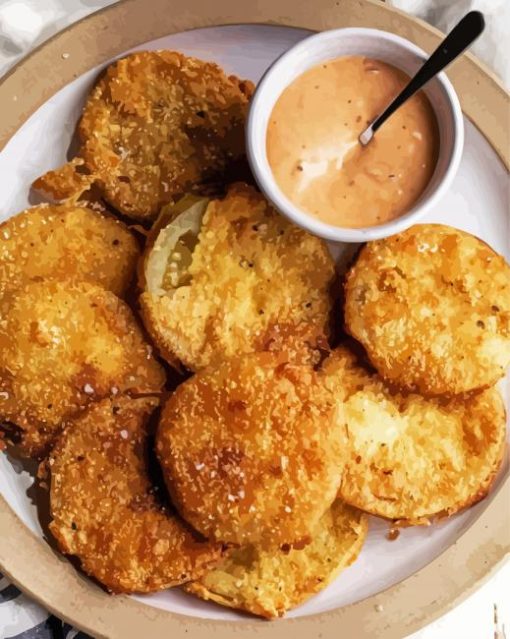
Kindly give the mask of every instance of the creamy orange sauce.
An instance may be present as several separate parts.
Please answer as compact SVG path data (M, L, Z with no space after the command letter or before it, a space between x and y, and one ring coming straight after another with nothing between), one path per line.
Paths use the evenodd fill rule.
M378 225L399 216L408 211L419 198L432 176L437 159L439 140L437 121L431 105L422 91L402 105L381 127L367 147L361 147L357 136L380 114L410 79L404 72L378 60L357 56L350 56L333 60L312 68L293 81L284 91L276 103L271 115L267 132L267 156L276 181L285 195L299 208L329 224L354 228Z

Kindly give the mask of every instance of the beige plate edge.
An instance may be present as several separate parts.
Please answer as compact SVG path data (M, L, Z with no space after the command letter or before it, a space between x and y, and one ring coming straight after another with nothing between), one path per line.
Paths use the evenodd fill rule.
M124 596L110 597L73 569L70 564L24 526L0 496L0 569L25 592L62 618L98 638L119 639L146 637L187 636L191 639L235 639L239 637L280 638L288 633L300 639L344 637L395 639L411 633L449 610L485 581L510 554L510 542L506 514L510 500L510 478L506 477L501 487L481 516L462 537L439 557L413 576L377 595L343 608L313 616L272 622L228 622L186 617L149 607ZM391 31L409 39L430 52L437 44L441 33L422 22L372 0L320 0L308 3L298 3L288 0L259 0L255 3L231 0L181 0L124 0L78 22L42 45L7 74L0 82L0 103L2 107L0 126L0 150L29 116L55 92L86 71L124 50L171 33L213 25L249 23L269 23L316 30L346 26L366 26ZM508 168L510 164L509 96L495 76L471 55L465 55L448 70L462 102L463 110L485 136ZM214 5L215 18L208 17Z

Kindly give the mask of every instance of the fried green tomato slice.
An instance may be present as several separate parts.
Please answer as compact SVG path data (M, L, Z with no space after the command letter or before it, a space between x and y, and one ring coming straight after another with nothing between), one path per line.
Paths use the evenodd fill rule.
M165 382L164 371L154 357L130 309L112 293L96 285L82 282L62 282L49 280L45 282L32 282L19 289L6 293L0 300L0 419L7 431L7 439L18 444L23 454L35 457L44 456L61 428L62 422L92 402L120 392L142 393L159 391Z
M239 183L231 186L225 198L220 200L188 198L176 208L165 212L145 252L140 273L140 283L143 290L140 301L144 323L163 356L175 367L181 363L188 369L196 371L227 358L261 350L268 350L275 340L283 344L281 337L285 335L296 352L301 341L304 350L314 349L316 345L327 341L332 300L330 290L335 274L334 262L324 242L293 225L275 211L257 190L245 184Z
M489 387L502 377L510 361L510 266L483 241L467 233L444 225L427 224L414 226L401 234L366 244L347 276L345 291L345 323L347 331L364 346L372 363L383 377L401 387L427 395L452 395Z
M151 592L175 586L198 577L221 557L221 546L199 539L176 514L163 504L149 478L148 453L149 417L159 403L158 398L119 396L105 399L93 405L82 415L70 421L51 453L47 465L50 472L50 529L63 553L77 557L84 571L98 580L110 591L116 593Z
M319 521L311 543L303 549L283 550L277 547L270 550L262 550L252 545L232 550L221 562L198 580L185 585L184 590L206 600L213 601L221 605L242 610L267 618L281 617L287 611L299 605L331 583L341 571L354 562L361 551L368 529L368 519L362 512L345 504L337 499Z
M43 196L53 202L63 201L64 200L77 202L79 200L86 199L96 181L96 176L92 174L82 158L77 156L63 166L48 171L33 182L32 187Z
M392 519L415 521L435 515L450 515L477 502L487 494L500 467L505 445L505 409L498 389L492 388L472 396L455 399L427 399L417 394L397 392L377 375L359 364L353 354L344 347L340 347L325 361L322 372L328 385L342 403L342 411L348 441L349 458L343 470L339 496L352 505L370 513Z
M236 544L258 544L261 548L280 544L301 545L311 542L314 526L334 501L340 482L340 472L345 454L344 431L334 399L311 366L289 363L282 353L254 353L243 357L225 361L218 366L203 370L177 388L164 407L158 427L156 449L173 502L186 520L206 537Z
M199 192L209 184L228 179L229 170L244 157L244 128L248 103L253 89L252 83L228 75L217 65L171 51L137 51L111 64L101 76L87 99L78 128L80 142L79 158L71 168L67 165L40 178L34 186L58 198L70 196L86 187L94 180L99 186L105 199L123 214L141 220L154 220L162 207L191 191Z
M85 280L98 284L120 296L124 295L134 276L139 255L138 243L127 227L121 221L103 215L84 206L69 203L61 205L41 205L26 210L0 224L0 296L5 290L21 287L30 280L37 278L41 280L50 278L62 280L71 279Z

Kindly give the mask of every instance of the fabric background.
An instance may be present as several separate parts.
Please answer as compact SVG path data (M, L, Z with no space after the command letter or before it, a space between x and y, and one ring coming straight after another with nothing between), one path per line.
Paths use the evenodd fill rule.
M116 0L0 0L0 76L35 46L66 26L90 13L113 3ZM452 28L463 14L472 9L483 10L487 25L486 31L474 47L474 52L500 76L506 86L510 88L510 0L390 0L386 0L389 4L424 19L445 32ZM504 627L510 629L510 565L506 565L483 587L454 610L426 628L413 635L410 639L506 639ZM29 599L0 574L0 639L87 639L87 635L77 631L48 613ZM495 605L499 614L496 622L494 614Z

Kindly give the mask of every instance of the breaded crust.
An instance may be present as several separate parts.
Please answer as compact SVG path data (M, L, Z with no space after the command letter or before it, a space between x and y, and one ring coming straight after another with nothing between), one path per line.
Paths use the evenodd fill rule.
M33 278L45 279L52 278L62 280L70 279L85 280L98 284L120 296L124 295L133 278L140 251L136 239L122 222L77 204L41 205L28 209L0 224L0 295L6 290L20 287Z
M38 178L33 182L32 187L42 195L51 201L56 202L63 200L77 200L89 191L96 180L96 176L92 174L81 157L75 157L63 166L50 170Z
M112 293L90 283L49 281L43 282L32 282L17 290L6 293L0 300L0 422L7 422L7 439L17 442L25 455L40 457L46 453L61 428L62 422L93 401L124 391L136 393L158 392L165 382L164 371L153 357L151 347L146 343L133 315L128 307Z
M344 569L355 561L363 545L368 528L368 519L362 512L345 504L337 499L318 523L311 543L303 549L284 551L276 547L271 550L261 550L253 545L233 550L215 567L198 580L185 585L184 590L206 600L210 600L227 607L239 609L267 618L282 617L284 613L300 604L327 586Z
M323 371L327 384L341 402L348 438L349 460L343 471L339 494L346 502L373 514L393 519L416 520L434 515L449 515L476 502L486 495L499 469L505 447L505 409L498 390L493 388L471 396L452 399L426 399L416 394L395 392L377 374L366 371L345 347L340 347L324 362Z
M274 325L265 332L262 339L255 343L255 351L284 353L290 362L297 364L318 367L331 351L326 335L327 331L324 326L303 322L304 323L289 324L279 323Z
M194 372L224 359L267 348L269 343L285 334L294 351L301 341L306 352L327 341L331 303L330 289L335 273L334 263L325 243L290 223L270 206L259 192L244 183L231 186L225 198L197 204L168 223L149 246L144 255L140 281L143 291L140 301L144 323L165 358L174 366L179 362Z
M133 398L125 396L103 400L93 405L81 416L70 421L47 461L51 476L50 491L51 522L49 526L62 552L78 557L84 570L99 581L112 593L150 592L174 586L199 577L209 565L221 558L221 546L198 539L175 514L163 505L149 479L147 454L149 417L160 401L153 397Z
M252 83L225 74L219 66L174 52L161 50L132 53L110 65L98 81L88 98L78 128L81 144L79 155L84 165L77 164L70 170L68 166L40 178L34 186L53 195L70 197L72 188L82 189L88 175L73 176L73 172L79 171L91 174L100 186L106 200L125 215L139 219L154 220L162 206L177 199L190 191L200 192L208 183L228 178L229 167L244 156L244 127L248 101L253 89Z
M363 344L373 364L382 376L404 388L428 395L452 395L491 386L503 375L510 361L510 268L503 258L482 241L464 232L442 225L429 224L414 226L403 233L366 244L346 279L345 325L348 332Z
M203 370L177 388L164 407L158 428L156 449L172 499L183 517L206 537L238 544L252 543L264 547L279 544L305 544L310 542L313 529L335 498L340 481L339 471L344 460L343 430L333 398L310 366L289 364L284 354L256 353L224 362L219 366Z

